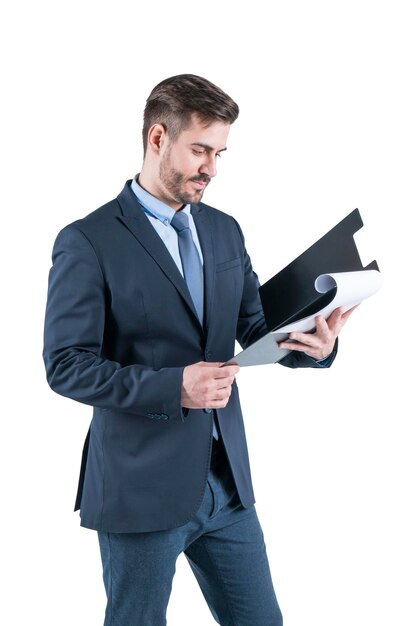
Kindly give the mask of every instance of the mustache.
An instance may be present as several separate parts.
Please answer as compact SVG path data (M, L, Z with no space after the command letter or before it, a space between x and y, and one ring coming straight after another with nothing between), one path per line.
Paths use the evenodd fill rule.
M201 182L205 182L207 185L211 180L211 179L208 175L202 174L197 176L196 176L189 179L191 181Z

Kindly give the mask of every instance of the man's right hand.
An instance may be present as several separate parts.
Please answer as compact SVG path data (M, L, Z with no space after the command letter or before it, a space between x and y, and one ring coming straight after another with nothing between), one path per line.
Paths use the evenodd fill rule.
M222 363L201 362L184 367L181 400L182 407L187 408L195 408L200 409L207 408L216 409L225 407L229 399L233 381L240 368L234 365L220 367Z

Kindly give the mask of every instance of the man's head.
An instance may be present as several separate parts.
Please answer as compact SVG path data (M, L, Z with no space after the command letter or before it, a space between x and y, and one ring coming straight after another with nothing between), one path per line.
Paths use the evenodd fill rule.
M157 123L162 124L172 142L175 142L181 132L189 126L193 115L202 123L207 124L216 121L220 121L230 125L237 119L239 112L238 105L224 92L218 87L204 78L190 74L183 74L168 78L159 83L151 92L147 100L144 112L143 137L144 155L146 154L148 143L148 133L152 126Z
M236 120L239 112L238 105L219 88L205 79L194 75L185 74L166 79L157 85L152 91L147 101L144 113L143 139L144 143L144 163L140 177L141 184L151 193L176 209L185 204L199 201L207 184L216 173L216 159L225 148L230 125Z

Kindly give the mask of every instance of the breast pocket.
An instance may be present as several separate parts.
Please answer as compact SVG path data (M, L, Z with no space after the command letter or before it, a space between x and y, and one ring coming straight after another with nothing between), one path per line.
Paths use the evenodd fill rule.
M216 271L217 273L224 272L224 271L236 268L241 267L241 258L238 257L218 264L216 266Z
M229 310L233 315L237 315L239 310L241 299L243 284L243 273L241 259L239 257L222 262L216 265L216 297L218 302L223 306L225 310Z

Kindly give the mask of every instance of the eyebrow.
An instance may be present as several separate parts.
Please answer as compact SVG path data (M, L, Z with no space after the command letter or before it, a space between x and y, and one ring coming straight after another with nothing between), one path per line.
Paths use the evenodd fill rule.
M198 146L203 148L209 151L214 151L215 149L211 146L207 144L198 142L195 142L190 145L194 146ZM225 147L221 149L216 151L218 153L223 152L227 150L227 147Z

